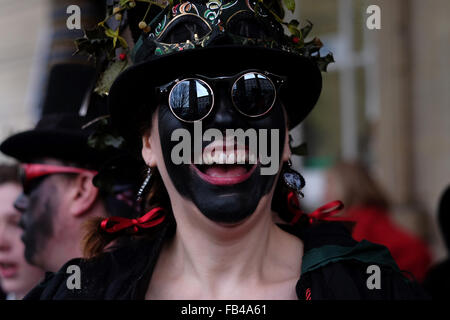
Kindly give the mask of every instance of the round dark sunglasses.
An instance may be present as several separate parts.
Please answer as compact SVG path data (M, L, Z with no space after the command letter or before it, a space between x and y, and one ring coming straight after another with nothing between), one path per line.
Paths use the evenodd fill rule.
M231 100L236 110L245 116L250 117L259 117L264 115L271 110L276 101L279 88L285 82L286 78L264 71L248 70L233 76L224 76L212 78L198 75L181 79L177 79L155 89L163 99L166 98L170 109L174 116L181 121L189 123L202 120L210 114L214 106L214 93L212 88L219 82L227 82L230 87Z

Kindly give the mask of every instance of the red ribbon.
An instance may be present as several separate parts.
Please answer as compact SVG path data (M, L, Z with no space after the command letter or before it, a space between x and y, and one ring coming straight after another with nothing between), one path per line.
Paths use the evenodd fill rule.
M311 289L309 288L308 287L305 293L305 296L306 300L311 300Z
M133 226L133 233L137 233L139 228L150 228L159 224L165 219L165 215L163 213L163 207L156 207L151 210L141 217L136 219L131 219L120 217L112 217L102 220L100 227L105 231L109 233L114 233ZM108 227L109 223L114 223L114 225Z
M344 206L342 202L338 200L330 202L320 207L309 214L307 214L300 209L300 205L297 197L294 192L290 192L287 197L288 205L289 210L295 215L289 224L296 224L303 215L307 215L309 223L311 224L319 220L330 221L346 221L346 218L338 217L332 217L344 208Z

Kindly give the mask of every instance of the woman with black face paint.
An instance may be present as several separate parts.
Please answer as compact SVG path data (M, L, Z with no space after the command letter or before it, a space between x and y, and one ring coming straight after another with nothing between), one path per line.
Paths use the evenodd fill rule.
M320 41L304 43L297 38L286 36L274 12L259 1L211 1L173 2L156 17L139 40L133 50L134 65L120 75L111 88L109 98L112 121L132 149L139 151L147 167L147 176L137 196L146 213L134 219L110 218L93 222L86 240L86 255L91 259L74 259L31 292L27 299L348 299L371 299L424 298L422 292L415 283L402 275L386 248L365 241L357 242L352 239L346 226L331 216L343 206L339 201L332 202L307 215L300 210L298 201L304 182L300 174L290 168L290 151L288 130L300 123L313 108L320 94L322 84L319 67L328 60L317 55ZM82 276L79 290L66 290L68 265L79 265ZM287 223L274 223L274 217L278 215Z

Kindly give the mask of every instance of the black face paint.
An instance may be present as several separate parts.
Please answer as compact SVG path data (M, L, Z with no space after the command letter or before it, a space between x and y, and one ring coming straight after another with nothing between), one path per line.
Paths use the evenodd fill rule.
M238 223L250 216L255 210L262 197L268 193L274 184L277 175L261 175L260 163L247 180L233 185L214 185L200 178L197 172L188 164L175 165L171 158L171 151L180 141L171 141L172 134L176 129L183 128L189 131L193 141L194 137L193 124L182 122L174 116L167 105L161 105L158 114L158 126L164 162L169 176L177 191L185 198L191 200L206 217L213 221L221 223ZM213 110L202 122L202 133L208 129L213 128L219 129L225 135L225 129L241 129L246 130L253 127L258 133L258 129L268 129L267 150L271 151L270 140L270 129L278 129L279 133L278 149L280 159L283 152L286 126L285 119L281 104L277 101L272 109L262 117L254 118L247 117L238 112L234 107L231 100L229 87L225 86L220 86L214 90L215 98L215 105ZM202 142L203 148L211 142ZM192 153L194 144L192 140Z
M31 264L36 264L39 256L46 247L48 241L53 235L53 218L56 210L55 208L54 197L58 194L55 186L47 180L41 183L28 194L24 194L20 195L15 204L16 208L21 211L21 215L20 224L24 231L21 238L25 246L25 259Z

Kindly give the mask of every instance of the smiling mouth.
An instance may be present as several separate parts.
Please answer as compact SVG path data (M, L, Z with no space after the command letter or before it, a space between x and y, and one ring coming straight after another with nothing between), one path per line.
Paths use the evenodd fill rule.
M248 149L235 150L228 154L224 151L216 151L210 155L204 155L204 164L190 164L193 169L202 180L214 185L234 185L243 182L249 178L255 170L258 163L255 156L249 153Z
M0 274L2 278L10 278L14 277L17 273L18 269L18 265L14 263L0 263Z

